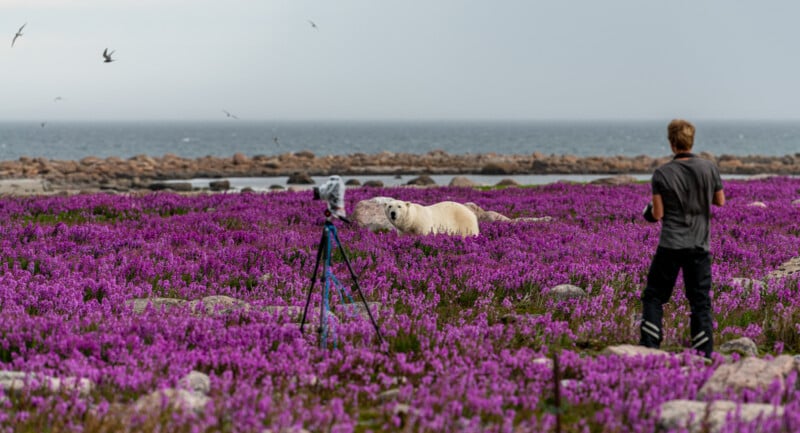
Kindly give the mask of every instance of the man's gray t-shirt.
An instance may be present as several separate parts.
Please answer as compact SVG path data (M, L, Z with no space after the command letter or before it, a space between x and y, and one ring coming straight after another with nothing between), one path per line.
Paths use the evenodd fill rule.
M705 251L709 250L709 229L710 209L715 192L723 189L718 169L711 161L696 157L691 157L684 160L674 160L656 169L652 178L652 194L660 194L664 205L664 213L659 243L660 247L675 249L699 248Z

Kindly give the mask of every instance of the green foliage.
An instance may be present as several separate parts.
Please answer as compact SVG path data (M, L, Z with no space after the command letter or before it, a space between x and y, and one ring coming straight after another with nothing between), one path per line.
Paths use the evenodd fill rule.
M414 330L400 330L395 337L388 339L390 346L390 351L394 353L416 353L420 351L421 345L419 340Z

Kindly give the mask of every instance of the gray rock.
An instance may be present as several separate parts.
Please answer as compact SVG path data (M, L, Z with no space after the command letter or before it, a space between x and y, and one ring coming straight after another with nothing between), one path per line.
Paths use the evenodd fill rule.
M168 388L163 390L153 392L147 395L141 397L133 404L132 408L135 412L146 414L161 413L165 405L174 410L185 411L191 411L197 413L201 413L205 411L206 406L210 400L208 396L183 389L178 389Z
M508 178L510 179L503 179L496 184L495 186L504 187L516 187L520 186L519 182L513 179Z
M625 344L621 345L615 345L606 347L601 353L608 355L626 356L671 356L672 354L663 350L655 349L637 345Z
M632 184L637 182L637 179L635 177L628 175L618 175L620 176L607 177L599 178L589 182L590 184L601 185L617 185Z
M511 221L515 222L546 222L551 221L554 219L553 218L549 216L546 216L542 217L522 217L516 218Z
M289 176L286 184L296 184L307 185L315 183L313 179L307 173L303 172L296 172Z
M420 176L412 179L407 182L406 185L427 186L436 185L436 183L430 176L426 175L420 175Z
M0 370L0 387L5 393L20 391L27 388L44 388L51 392L72 391L77 391L79 396L86 397L91 393L95 385L91 380L84 378L67 377L61 378L44 375L37 373L30 373L18 371Z
M468 202L463 204L475 213L477 218L479 222L509 221L511 219L497 212L493 211L486 211L476 204L472 202Z
M219 180L217 181L211 181L209 184L209 189L212 191L226 191L230 189L230 181L228 180Z
M724 354L738 353L747 356L758 356L758 347L752 339L745 337L744 337L726 342L719 346L718 351Z
M760 201L755 201L750 203L746 206L751 207L766 208L767 206L766 204Z
M551 296L555 297L557 299L563 299L578 298L588 296L584 289L574 285L568 284L562 284L551 288L549 292Z
M770 273L767 277L769 279L779 279L787 277L793 275L798 272L800 272L800 257L795 257L782 264L774 271Z
M791 204L794 206L800 206L800 199L796 199L791 202Z
M291 322L298 323L300 322L302 318L303 308L298 306L265 306L260 308L261 311L264 311L270 314L282 314L286 313L290 316ZM308 314L311 314L311 307L309 307ZM315 309L314 311L319 311Z
M180 192L188 192L193 190L193 185L189 182L155 182L148 185L148 189L152 191L156 191L169 190Z
M361 184L361 182L357 179L350 179L345 182L346 187L347 186L360 186Z
M276 184L273 184L269 186L269 190L271 190L275 191L276 190L281 191L286 189L284 186Z
M359 226L366 227L373 232L380 230L387 230L394 231L396 230L386 216L384 209L384 204L394 199L390 197L375 197L370 199L360 201L357 203L349 217L351 220L359 224Z
M384 184L382 181L378 180L368 180L361 186L364 187L384 188Z
M737 277L732 279L730 283L731 286L737 286L747 290L748 293L762 293L766 287L763 281L746 278Z
M133 312L138 314L144 312L148 305L152 305L154 309L158 310L162 309L169 309L173 307L186 305L187 301L183 299L159 297L153 298L138 298L125 302L133 308Z
M786 376L795 368L795 359L788 355L781 355L769 361L754 357L747 357L736 363L722 365L715 370L711 377L699 390L698 397L704 399L729 390L739 391L747 389L752 390L767 389L774 381L780 381L783 389Z
M250 311L250 304L246 302L224 295L215 295L205 297L200 300L196 300L189 302L190 309L193 311L197 311L197 307L202 303L206 314L226 314L236 310L242 309L245 311Z
M192 370L178 382L181 388L191 392L207 395L210 391L211 384L210 381L210 377L204 373L198 371Z
M706 402L687 400L672 400L662 404L659 410L660 414L657 423L657 429L670 431L683 429L687 429L691 433L699 433L704 432L715 433L720 432L729 417L747 422L754 421L759 418L779 417L783 415L784 410L783 406L775 406L767 404L746 403L742 404L733 401L721 400Z
M513 174L520 170L516 163L508 161L493 161L489 162L482 167L480 173L488 175L498 175Z
M481 185L464 176L456 176L451 179L449 186L452 187L467 187L472 188Z

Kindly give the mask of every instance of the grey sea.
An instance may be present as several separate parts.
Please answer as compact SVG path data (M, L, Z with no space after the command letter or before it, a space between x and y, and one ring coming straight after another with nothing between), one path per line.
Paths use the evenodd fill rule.
M665 136L668 119L661 121L346 121L324 122L298 121L253 121L229 119L215 122L0 122L0 160L14 160L23 156L73 160L89 156L126 158L140 154L159 156L169 153L184 157L230 156L238 151L246 155L272 155L308 149L318 155L335 155L383 152L426 153L432 150L443 150L452 154L496 153L501 154L570 154L578 156L662 156L671 154ZM696 150L714 154L783 156L800 152L800 121L694 121L697 127Z

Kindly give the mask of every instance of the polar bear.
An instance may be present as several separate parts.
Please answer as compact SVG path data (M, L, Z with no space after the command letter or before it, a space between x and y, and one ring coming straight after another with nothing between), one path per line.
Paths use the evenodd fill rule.
M385 213L389 221L397 228L400 233L423 234L431 234L444 233L465 236L479 234L478 220L474 212L462 204L451 201L440 202L429 206L398 200L391 200L384 204Z

